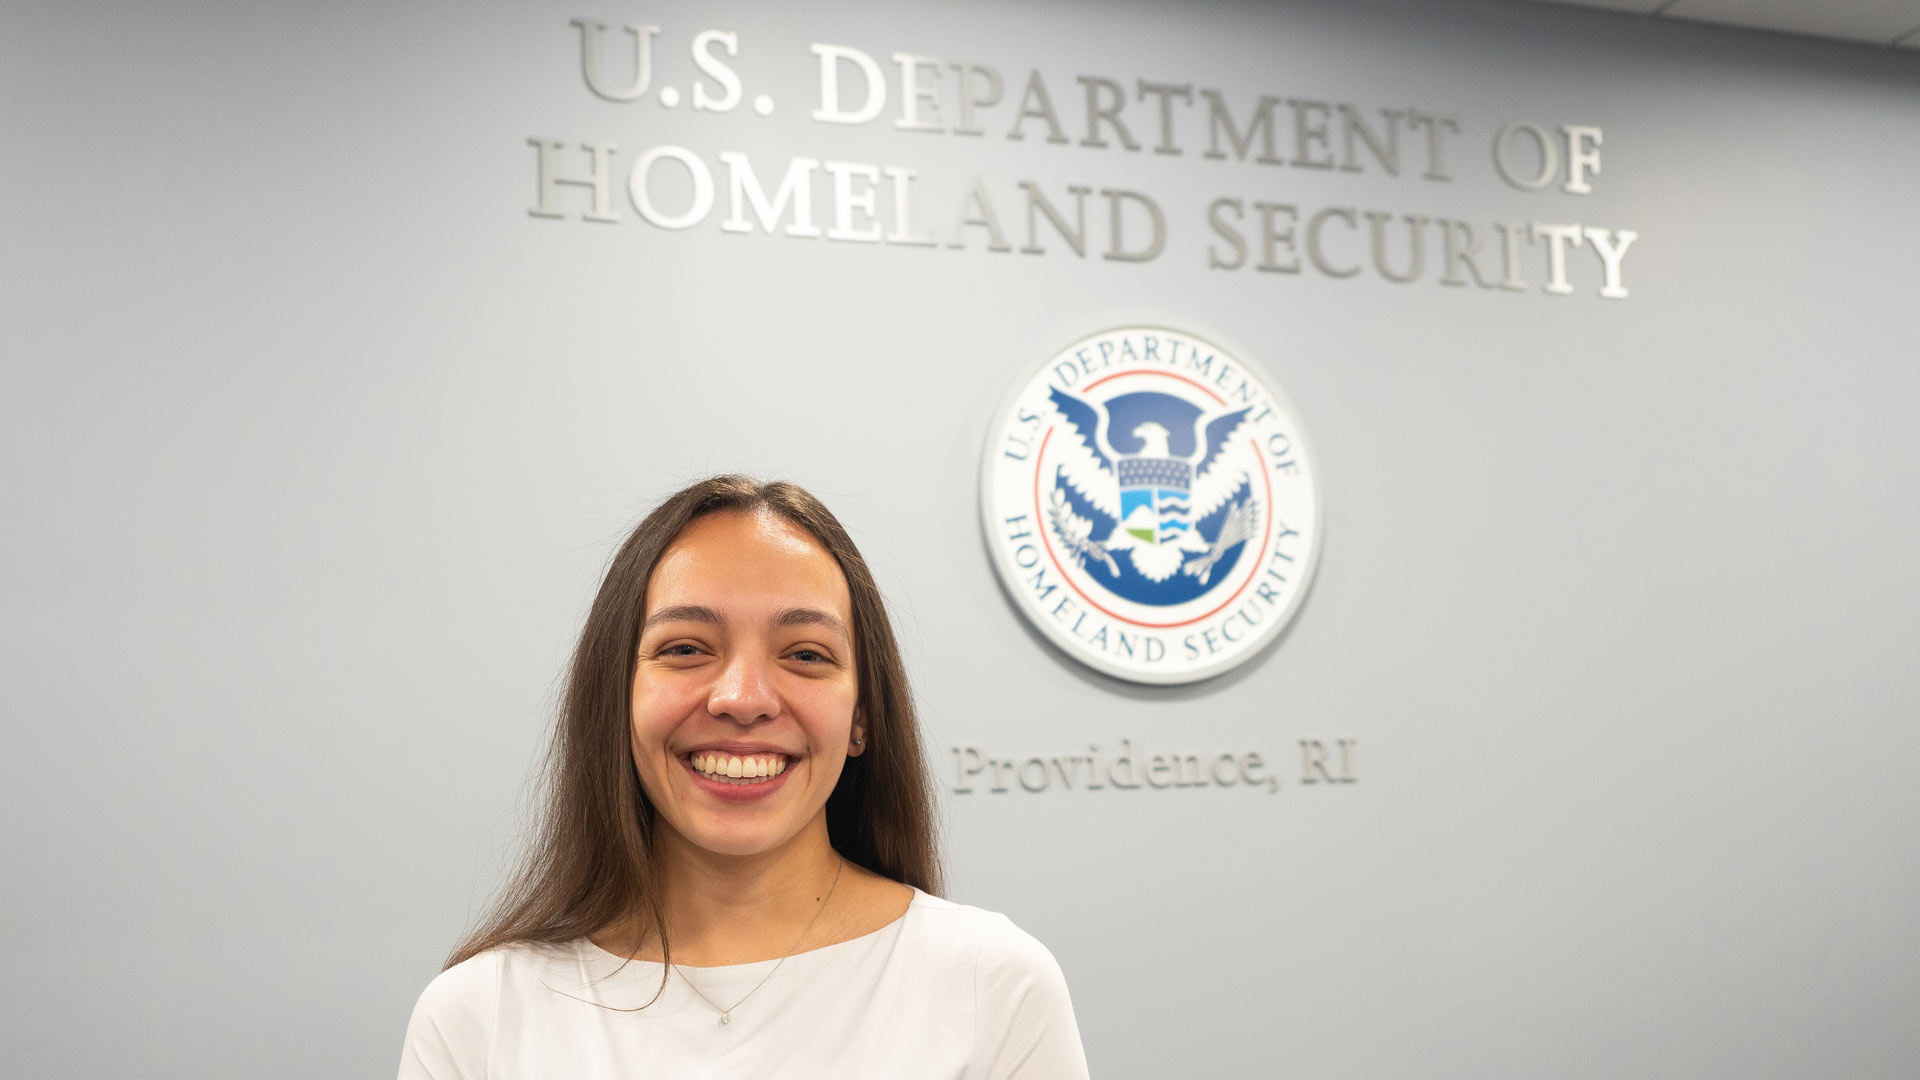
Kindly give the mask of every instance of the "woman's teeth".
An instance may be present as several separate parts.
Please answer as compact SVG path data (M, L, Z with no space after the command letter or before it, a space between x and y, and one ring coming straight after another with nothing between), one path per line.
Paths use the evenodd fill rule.
M737 756L718 753L695 753L689 758L693 768L706 778L724 783L750 784L782 774L787 766L787 757L776 754L764 754Z

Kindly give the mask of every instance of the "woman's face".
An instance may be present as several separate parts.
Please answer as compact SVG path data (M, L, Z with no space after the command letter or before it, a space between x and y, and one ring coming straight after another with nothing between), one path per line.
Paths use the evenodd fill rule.
M824 806L861 731L848 586L835 560L810 534L775 514L728 512L699 517L669 546L651 575L632 691L632 747L640 781L664 822L696 847L719 854L750 855L779 849L818 821L824 831Z

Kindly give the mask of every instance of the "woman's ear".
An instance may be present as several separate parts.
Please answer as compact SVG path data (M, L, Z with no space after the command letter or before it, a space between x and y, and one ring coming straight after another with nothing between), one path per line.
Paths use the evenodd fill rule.
M866 727L863 709L856 708L850 734L849 746L847 752L849 757L856 757L864 753L866 740Z

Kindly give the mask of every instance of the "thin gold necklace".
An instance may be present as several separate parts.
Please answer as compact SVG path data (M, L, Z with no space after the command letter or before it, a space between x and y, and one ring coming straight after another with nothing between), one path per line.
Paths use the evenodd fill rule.
M719 1011L719 1024L730 1025L730 1014L761 988L795 951L813 927L831 899L844 868L845 861L843 856L837 866L833 881L819 908L793 944L768 973L757 984L730 1007L723 1008L706 996L684 973L678 966L671 965L688 987L707 1004Z

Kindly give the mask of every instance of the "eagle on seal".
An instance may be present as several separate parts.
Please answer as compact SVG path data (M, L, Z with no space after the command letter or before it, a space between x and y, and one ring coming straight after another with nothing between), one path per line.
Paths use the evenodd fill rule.
M1173 395L1151 392L1120 394L1097 404L1052 387L1049 400L1079 436L1064 445L1048 516L1056 537L1091 570L1097 563L1115 578L1124 576L1115 557L1122 553L1147 582L1162 583L1179 571L1209 585L1213 569L1230 548L1255 536L1259 510L1246 471L1218 467L1227 442L1246 421L1252 407L1209 413Z

